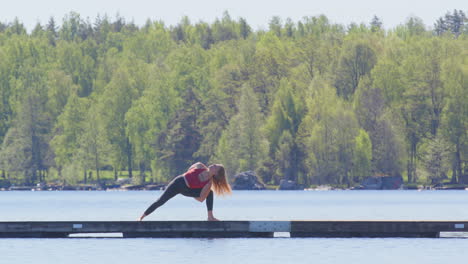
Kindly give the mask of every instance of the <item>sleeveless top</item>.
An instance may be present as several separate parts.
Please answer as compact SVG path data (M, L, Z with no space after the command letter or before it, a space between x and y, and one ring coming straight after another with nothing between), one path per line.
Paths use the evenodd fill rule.
M203 172L207 170L205 168L199 169L194 168L192 169L191 169L185 173L184 172L184 176L190 188L202 188L209 182L209 178L207 181L200 181L199 177L198 176Z

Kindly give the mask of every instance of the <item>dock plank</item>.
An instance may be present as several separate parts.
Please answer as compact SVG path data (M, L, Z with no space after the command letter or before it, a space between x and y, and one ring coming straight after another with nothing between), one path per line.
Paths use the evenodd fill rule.
M291 237L439 237L440 232L468 232L468 221L221 221L217 222L199 221L145 221L141 222L133 221L20 221L16 222L0 222L0 238L19 237L67 237L71 234L120 233L126 238L143 237L211 237L215 238L222 237L273 237L275 232L289 232Z

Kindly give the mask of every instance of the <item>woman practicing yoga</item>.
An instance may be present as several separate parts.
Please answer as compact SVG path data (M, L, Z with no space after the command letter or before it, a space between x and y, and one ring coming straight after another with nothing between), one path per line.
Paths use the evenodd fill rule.
M224 167L220 164L214 164L207 167L207 166L199 162L194 164L182 175L177 176L176 178L169 183L164 192L157 201L152 204L143 214L139 219L140 221L177 194L181 194L185 196L192 197L201 202L205 200L208 212L208 221L219 221L213 215L213 194L212 187L217 195L222 195L231 193L231 188L227 180Z

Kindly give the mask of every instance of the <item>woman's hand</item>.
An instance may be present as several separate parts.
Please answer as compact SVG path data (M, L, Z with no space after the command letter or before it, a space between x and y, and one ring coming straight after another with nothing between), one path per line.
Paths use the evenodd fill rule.
M146 216L144 213L138 220L138 221L142 221Z

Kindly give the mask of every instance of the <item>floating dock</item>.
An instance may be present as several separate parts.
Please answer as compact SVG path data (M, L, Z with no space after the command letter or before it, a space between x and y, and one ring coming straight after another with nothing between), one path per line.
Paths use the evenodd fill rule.
M468 232L468 221L221 221L217 222L199 221L145 221L141 222L133 221L36 221L18 222L0 222L0 238L66 238L74 234L103 234L118 233L124 238L139 238L143 237L162 238L260 238L274 237L274 233L289 233L291 237L399 237L432 238L440 237L440 232Z

